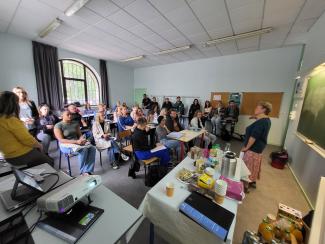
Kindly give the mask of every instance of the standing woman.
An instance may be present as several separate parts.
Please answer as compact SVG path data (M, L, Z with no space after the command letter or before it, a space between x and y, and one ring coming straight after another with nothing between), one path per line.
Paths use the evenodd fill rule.
M35 122L38 118L38 111L36 106L34 102L33 101L28 99L28 95L25 89L21 87L14 87L13 91L19 98L19 104L20 110L19 117L24 123L26 127L30 133L32 135L35 137L37 133L37 129L35 123Z
M199 103L198 99L194 99L193 102L190 107L189 112L189 123L191 122L192 118L193 118L196 111L201 110L201 107Z
M24 124L19 118L19 110L20 108L18 103L19 99L15 93L9 91L5 91L0 93L0 133L1 137L0 144L0 150L4 155L5 159L14 166L25 165L29 167L35 166L40 164L47 163L53 167L53 160L41 152L42 150L42 146L34 137L30 135Z
M268 115L272 109L272 103L262 101L258 103L254 113L254 117L256 121L246 128L246 132L245 137L244 146L241 150L244 154L243 160L251 173L249 177L250 182L245 182L245 190L248 191L249 186L256 188L256 182L260 177L262 158L262 153L265 148L267 144L267 139L271 125L271 121Z
M49 106L47 104L43 104L39 106L39 117L36 121L36 125L38 133L37 134L37 139L41 141L43 148L44 153L48 155L48 152L51 140L55 138L54 135L54 125L59 121L58 117L51 113L50 110Z

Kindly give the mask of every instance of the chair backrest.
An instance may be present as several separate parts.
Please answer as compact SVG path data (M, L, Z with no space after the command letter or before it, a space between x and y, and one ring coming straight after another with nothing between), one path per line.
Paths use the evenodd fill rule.
M118 132L118 140L122 140L127 138L128 139L130 138L132 134L131 130L123 130L125 131Z

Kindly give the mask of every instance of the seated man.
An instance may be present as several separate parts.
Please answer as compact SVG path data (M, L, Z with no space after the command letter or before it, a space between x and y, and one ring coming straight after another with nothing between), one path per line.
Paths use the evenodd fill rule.
M232 100L230 100L228 106L225 111L225 117L226 119L230 118L236 122L238 121L239 111L239 109L236 103Z
M173 139L169 139L167 136L170 132L167 127L166 124L166 120L163 116L159 116L158 119L158 125L156 128L156 133L158 142L170 149L175 149L177 154L178 155L179 155L180 149L180 142L176 140Z
M225 111L225 117L223 121L222 122L222 126L224 126L224 129L230 132L230 135L232 135L234 131L235 125L238 121L239 113L239 109L236 103L232 100L230 100L228 106Z
M177 96L175 104L174 103L173 107L176 111L178 114L179 115L184 115L185 110L183 102L181 100L180 96Z
M166 108L167 112L171 109L172 109L173 106L168 97L166 97L162 105L162 108Z
M73 117L69 111L64 111L62 115L62 121L56 124L54 128L54 133L60 144L60 148L61 152L66 154L75 153L78 155L79 166L81 174L88 174L93 172L95 163L96 149L94 146L87 144L87 141L81 133L79 125L73 122L71 117Z
M138 159L143 160L149 159L153 157L161 158L160 159L160 165L164 166L168 166L169 161L170 163L170 158L169 154L168 149L164 149L154 152L149 151L154 148L152 148L149 143L148 134L149 129L147 126L147 120L144 118L140 118L137 122L137 126L134 130L134 132L132 135L133 149ZM156 145L160 145L162 144L158 144Z
M124 105L121 109L121 114L117 119L118 129L120 132L126 130L133 130L135 127L136 126L134 121L128 113L127 109Z
M197 111L196 111L193 119L191 120L190 125L193 127L201 129L204 129L204 126L202 122L202 117L203 115L201 111L199 110ZM216 136L210 133L206 132L205 133L203 139L204 139L205 147L206 148L208 148L210 143L213 144L214 144L216 140ZM199 139L201 138L196 138Z
M172 132L178 132L184 129L182 127L180 124L178 116L176 110L173 109L170 113L170 115L167 115L166 118L166 125L169 131Z
M148 98L146 94L143 94L142 107L144 109L150 109L151 105L151 101L150 98Z

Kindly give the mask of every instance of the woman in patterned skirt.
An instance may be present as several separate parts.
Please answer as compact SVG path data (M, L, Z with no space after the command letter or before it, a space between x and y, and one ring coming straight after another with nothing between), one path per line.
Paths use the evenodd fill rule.
M262 158L262 153L265 148L267 144L267 139L271 125L271 121L268 115L272 109L272 104L268 102L260 101L255 108L254 117L256 121L246 128L246 132L245 136L244 147L240 150L245 153L243 159L251 174L249 177L250 182L245 182L245 190L247 193L250 186L256 188L256 182L260 177L261 166Z

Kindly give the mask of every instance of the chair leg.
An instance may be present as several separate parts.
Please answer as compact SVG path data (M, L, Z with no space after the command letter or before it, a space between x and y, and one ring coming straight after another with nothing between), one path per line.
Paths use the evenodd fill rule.
M68 164L69 174L71 177L72 175L72 174L70 162L70 157L68 156L66 156Z
M101 151L99 151L100 159L100 164L102 167L102 158Z
M62 153L60 149L60 151L59 164L59 169L61 169L61 159Z

